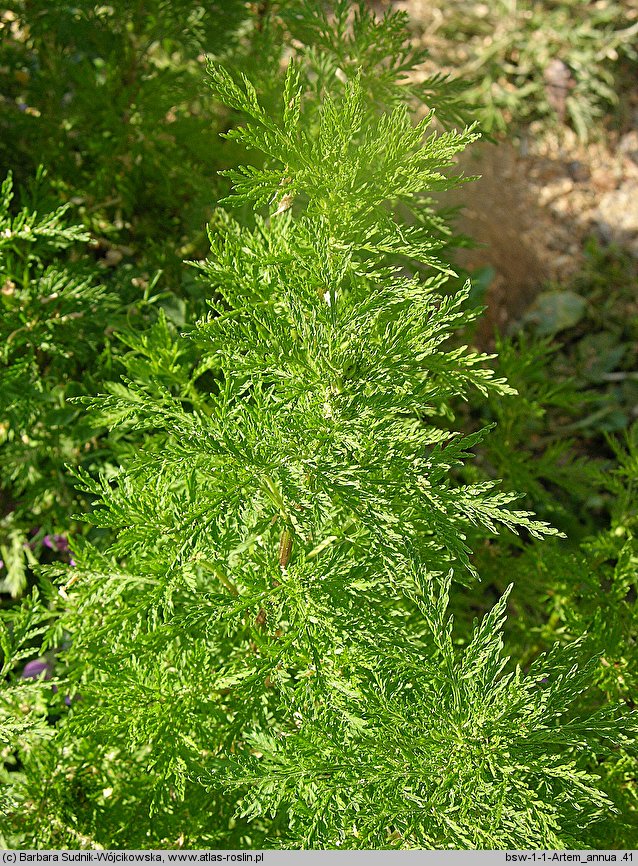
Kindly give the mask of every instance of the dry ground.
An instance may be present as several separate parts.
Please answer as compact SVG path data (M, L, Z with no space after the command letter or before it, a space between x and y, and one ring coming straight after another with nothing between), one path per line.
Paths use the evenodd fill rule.
M638 260L638 81L629 79L619 97L619 109L593 132L591 141L584 145L570 128L556 124L552 131L540 125L493 143L483 142L473 146L460 163L467 175L481 175L480 179L446 196L445 202L465 206L457 227L483 246L461 252L462 263L471 269L490 265L496 273L487 293L488 312L483 325L483 336L488 339L497 323L502 329L509 321L518 319L539 292L550 284L564 284L582 268L584 241L593 235L603 243L613 242L629 248ZM445 6L432 0L377 0L376 7L402 9L409 13L416 41L428 47L434 60L444 53L438 33L437 18L444 14Z

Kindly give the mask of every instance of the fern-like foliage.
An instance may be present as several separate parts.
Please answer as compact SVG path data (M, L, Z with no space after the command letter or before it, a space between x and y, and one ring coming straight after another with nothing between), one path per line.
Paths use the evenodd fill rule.
M106 343L105 329L118 304L97 281L95 269L70 262L68 253L90 239L81 227L68 223L68 205L42 214L28 206L12 208L13 187L11 175L3 183L0 204L0 275L2 316L0 320L0 489L3 501L0 522L0 549L6 572L3 588L17 595L24 588L26 565L37 561L33 551L41 550L43 538L64 529L69 512L77 509L77 496L65 476L64 463L79 463L84 447L90 449L94 431L66 401L90 386L90 378L82 371L96 364L96 356Z
M364 2L353 3L348 0L335 0L330 6L314 0L302 7L296 2L279 4L278 14L291 38L303 46L301 53L305 61L304 65L312 74L308 76L308 100L321 100L326 91L332 92L346 85L353 76L360 72L361 85L369 107L385 110L410 100L434 110L442 123L466 125L470 115L465 97L466 83L438 73L423 77L422 70L430 58L427 48L413 44L407 38L409 18L406 12L388 11L379 19Z
M590 671L569 666L577 647L540 657L524 677L519 670L506 674L499 630L504 617L507 593L475 629L463 651L455 650L451 621L446 615L449 578L416 601L424 624L419 645L397 647L380 659L374 649L340 655L338 665L356 676L355 688L331 690L329 699L301 698L289 729L248 733L251 757L230 758L230 773L221 761L215 769L229 787L243 790L242 809L245 815L263 814L265 808L287 810L290 830L281 843L298 847L397 848L552 848L580 844L583 824L610 808L606 796L598 790L596 777L582 768L594 728L609 752L628 741L629 733L613 710L583 717L571 708L589 679Z
M250 79L210 65L214 93L247 120L229 136L264 159L232 170L230 202L256 212L243 222L220 210L211 224L211 257L198 266L209 292L211 313L180 338L160 323L145 336L130 340L129 376L100 398L82 401L95 420L147 435L117 474L76 472L79 484L94 501L89 519L106 540L103 544L73 543L76 568L45 570L40 589L46 604L19 607L11 614L4 649L8 671L43 629L39 650L52 678L25 683L17 668L2 697L10 752L21 772L6 771L4 832L11 844L134 847L580 847L586 828L615 807L590 766L590 756L630 748L634 721L614 706L593 710L577 701L592 677L589 656L581 641L540 658L528 671L505 672L501 632L507 597L457 642L447 610L450 587L477 577L468 537L497 537L502 527L538 538L558 533L528 512L511 506L516 496L489 479L461 484L457 475L489 430L467 435L449 430L454 405L473 389L486 396L512 391L490 368L490 357L450 343L449 336L478 314L466 307L469 289L445 293L449 272L427 223L400 219L460 180L449 174L455 155L476 137L471 130L432 133L429 117L416 124L393 95L385 111L367 98L362 74L340 67L347 80L341 91L307 96L299 58L288 67L279 110L267 110ZM312 3L303 10L315 30L323 25ZM20 739L26 716L30 738Z
M205 54L244 56L250 51L250 40L240 47L238 29L246 28L247 8L240 0L222 0L204 4L191 0L153 0L140 8L120 0L107 5L85 0L70 5L58 0L11 0L7 3L0 48L0 89L2 93L0 128L0 174L13 167L17 181L25 184L38 165L44 164L54 177L56 189L64 201L74 200L94 233L133 248L141 236L148 240L143 254L154 263L176 267L176 247L196 237L209 204L214 172L207 133L217 123L214 108L200 86ZM175 243L158 243L168 226Z

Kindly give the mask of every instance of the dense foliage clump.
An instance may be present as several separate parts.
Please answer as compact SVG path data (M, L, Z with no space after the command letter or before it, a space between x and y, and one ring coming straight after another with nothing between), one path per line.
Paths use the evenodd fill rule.
M546 374L557 354L536 337L502 345L501 363L462 340L480 313L450 262L457 242L433 197L467 180L454 174L455 159L478 135L464 124L463 87L436 76L418 86L407 74L425 57L407 46L403 14L377 18L365 7L338 0L329 15L319 2L264 4L254 11L254 38L287 60L252 78L241 27L234 57L209 60L208 76L226 142L225 198L208 223L208 256L191 262L195 288L182 296L181 314L147 282L141 301L112 291L119 285L82 254L87 232L70 224L67 210L14 209L7 180L4 206L7 327L2 405L5 466L14 466L6 527L13 542L11 589L23 598L5 610L0 627L4 683L0 703L4 751L1 834L7 847L232 848L546 848L631 847L635 840L635 750L636 434L628 425L624 444L609 441L605 463L556 433L578 410L581 386ZM432 111L416 122L409 111L413 97L438 109L446 125L436 128Z

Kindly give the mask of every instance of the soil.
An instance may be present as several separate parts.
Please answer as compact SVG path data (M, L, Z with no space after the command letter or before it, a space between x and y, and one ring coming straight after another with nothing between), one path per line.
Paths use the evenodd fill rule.
M486 297L488 308L479 336L480 342L489 342L496 325L502 330L520 318L539 292L556 285L565 286L582 267L585 240L593 235L603 244L615 243L629 249L638 261L638 81L628 81L625 92L619 94L619 109L602 124L588 144L583 144L569 127L557 125L552 131L535 124L517 136L493 143L483 142L473 145L460 161L460 167L465 175L480 175L480 179L444 196L446 203L464 207L457 226L461 231L480 245L460 252L460 264L471 270L488 266L495 272ZM429 0L376 0L381 11L390 7L407 11L414 28L415 41L425 45L435 57L439 38L437 17L443 14Z
M517 145L506 141L496 144L482 143L473 147L459 162L465 174L480 175L480 179L448 194L447 199L464 206L457 226L482 246L460 252L460 263L470 270L489 265L496 273L488 289L487 312L482 324L482 337L488 340L496 325L503 331L512 320L519 319L540 291L552 286L565 285L582 269L585 240L593 235L603 244L614 243L628 248L638 260L638 124L636 129L583 146L569 130L563 130L560 141L555 134L523 139Z

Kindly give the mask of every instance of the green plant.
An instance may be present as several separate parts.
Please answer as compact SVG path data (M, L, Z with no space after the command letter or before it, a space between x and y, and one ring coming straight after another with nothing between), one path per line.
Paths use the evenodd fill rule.
M204 232L191 224L207 212L209 141L203 130L229 122L227 112L193 85L207 48L250 70L259 56L258 90L264 105L276 112L274 95L281 84L279 57L286 43L294 40L301 54L308 53L306 92L316 101L327 86L336 94L343 90L341 64L349 71L363 65L382 76L383 89L365 84L369 101L397 103L405 71L424 56L404 46L402 14L378 21L362 8L356 13L352 41L330 39L331 23L320 5L300 17L293 2L258 7L249 21L242 3L207 10L193 3L98 6L88 1L73 6L17 2L3 12L0 75L4 76L7 139L20 144L3 152L24 182L18 192L31 210L12 215L7 191L3 214L10 237L2 248L5 353L3 379L7 403L3 408L0 462L3 493L2 559L8 572L3 588L19 594L39 558L62 545L77 526L71 515L87 507L68 484L64 463L108 472L134 447L135 436L118 434L106 443L100 428L81 418L67 397L104 389L103 378L117 378L123 366L134 381L147 382L154 376L180 393L198 366L196 347L172 349L173 330L202 313L204 289L175 266L178 258L201 247ZM414 100L434 91L444 117L453 118L456 90L437 78L408 90ZM437 236L436 247L451 234L432 208L423 207L418 215ZM61 225L69 201L91 231ZM215 155L219 162L238 160L242 147L230 142ZM342 1L336 8L339 33L345 33L352 7ZM56 165L53 173L39 172L35 183L25 181L39 162ZM386 71L380 61L395 52L401 59ZM58 242L46 237L49 224L56 226ZM26 225L22 234L12 229L13 218ZM89 243L89 250L70 245L73 239ZM37 226L38 214L45 214L42 233ZM148 336L138 332L146 325L153 325ZM168 269L150 275L159 263ZM55 292L50 291L49 280L57 280ZM99 294L103 303L89 305Z
M525 511L509 508L516 497L490 480L462 483L457 475L488 432L453 433L455 404L470 390L506 396L513 389L489 367L489 357L449 343L452 333L478 314L466 306L470 287L445 296L449 268L441 259L428 195L460 182L444 172L474 136L471 130L427 134L430 117L415 126L401 103L387 111L366 96L365 80L353 71L318 103L312 75L290 62L279 108L265 110L249 80L213 64L209 70L217 97L248 119L228 136L267 159L232 169L230 202L256 211L244 226L222 210L212 220L210 258L199 266L213 312L181 337L160 321L147 335L129 339L129 376L108 396L88 401L94 419L145 434L116 476L97 478L78 468L77 479L95 502L87 520L105 532L106 543L71 542L77 568L43 570L39 589L6 615L2 641L6 677L0 720L7 744L2 815L5 840L9 845L147 847L543 848L588 847L598 820L623 801L600 780L620 749L630 754L636 724L621 703L586 687L596 682L601 647L575 630L574 641L507 672L501 635L508 593L479 621L454 631L447 606L477 585L470 540L497 539L500 525L537 539L557 532ZM42 652L40 679L20 679L17 664ZM416 211L425 203L423 220L406 224L399 215ZM405 262L422 263L416 276L405 270Z
M568 287L555 286L541 294L526 316L524 324L530 330L557 337L561 343L553 365L557 379L565 381L571 379L589 410L585 415L574 420L565 432L580 437L591 451L605 433L617 433L627 430L636 416L635 408L638 395L638 383L635 370L638 365L638 306L635 301L638 288L638 267L630 252L614 246L604 247L591 238L585 246L585 266ZM567 309L569 314L566 320L563 314Z
M89 229L102 240L104 254L114 247L108 264L139 253L139 244L148 263L177 270L180 246L193 243L211 203L210 192L215 176L215 156L209 153L209 131L219 121L213 104L201 87L205 54L230 56L250 51L250 39L242 38L239 30L248 22L246 4L233 0L203 4L189 0L99 4L90 0L73 3L15 0L4 7L1 20L0 69L2 100L0 171L13 170L18 182L24 185L42 163L50 172L56 200L73 201Z
M600 654L597 664L592 666L593 686L584 699L591 707L621 700L632 712L636 705L636 604L638 552L636 534L638 510L636 448L638 429L634 425L620 442L608 440L614 459L592 461L578 454L578 440L545 443L545 450L538 435L529 440L501 441L496 451L506 465L510 455L515 455L513 476L525 465L525 476L531 476L534 499L551 507L562 525L569 524L569 538L532 546L503 540L499 546L486 545L478 549L476 563L489 593L499 595L513 579L517 588L506 630L506 639L514 660L525 669L535 658L555 645L582 639L587 652L595 649ZM602 822L591 837L590 847L613 848L636 844L637 764L635 752L621 748L614 751L598 768L601 788L609 793L619 806L620 815L612 822ZM485 602L469 590L455 600L454 610L461 622L484 609ZM551 420L545 417L544 434L551 430ZM508 561L507 575L503 573L502 561ZM568 506L567 493L572 495L571 510ZM490 458L496 453L487 447Z
M513 488L525 490L535 511L568 533L573 542L601 527L601 515L606 514L609 494L603 481L606 472L614 467L614 452L608 445L606 436L628 432L634 420L638 383L636 379L638 311L635 298L638 279L636 264L630 255L612 247L603 249L592 239L587 244L585 266L568 286L550 286L538 295L517 327L515 336L496 335L497 373L519 391L516 399L494 396L486 401L468 400L464 425L469 430L494 422L497 427L482 448L478 462L466 479L504 477Z
M2 183L0 205L0 342L2 346L0 373L0 456L1 478L0 557L6 570L2 590L18 596L26 585L27 566L35 564L43 546L67 551L62 535L70 530L70 514L78 510L79 498L64 469L65 463L95 466L97 443L94 430L82 417L82 413L68 403L68 397L91 393L100 379L110 375L111 363L109 329L122 315L122 303L99 282L96 267L67 256L90 239L81 227L68 224L68 205L51 212L39 213L26 204L19 208L12 208L13 188L11 175Z
M451 601L459 628L468 629L470 618L484 613L490 597L498 597L513 579L516 588L504 634L513 663L526 668L539 653L582 637L602 654L593 672L596 687L589 694L590 705L621 699L633 711L637 699L633 672L636 665L636 518L637 512L635 396L636 265L629 255L614 247L602 248L592 240L587 243L585 268L568 286L553 286L537 297L514 338L497 337L496 372L518 390L517 396L490 395L487 401L471 396L464 412L463 428L469 431L495 423L493 433L483 441L473 464L462 467L459 478L476 483L502 476L508 485L526 490L533 510L567 533L567 538L530 546L513 536L476 547L476 566L483 580L483 593L468 588ZM621 749L600 765L601 785L620 805L621 814L613 823L602 823L592 837L592 847L615 848L621 839L632 846L636 839L636 757Z
M186 251L195 252L206 238L201 225L209 209L214 168L206 132L224 119L212 100L198 85L206 50L246 60L262 35L251 34L244 3L202 6L191 2L100 5L86 0L76 4L15 2L1 12L0 77L2 84L0 164L11 167L1 201L0 273L3 350L0 371L0 569L2 590L18 596L32 578L37 562L61 555L68 558L68 536L79 529L73 515L89 506L69 481L65 463L108 473L136 438L119 434L109 440L68 398L104 390L104 380L119 377L122 354L144 339L134 333L150 325L170 329L203 309L192 279L185 279L178 264ZM172 361L157 355L151 367L161 378ZM13 205L14 187L22 208ZM276 68L278 53L271 51Z

